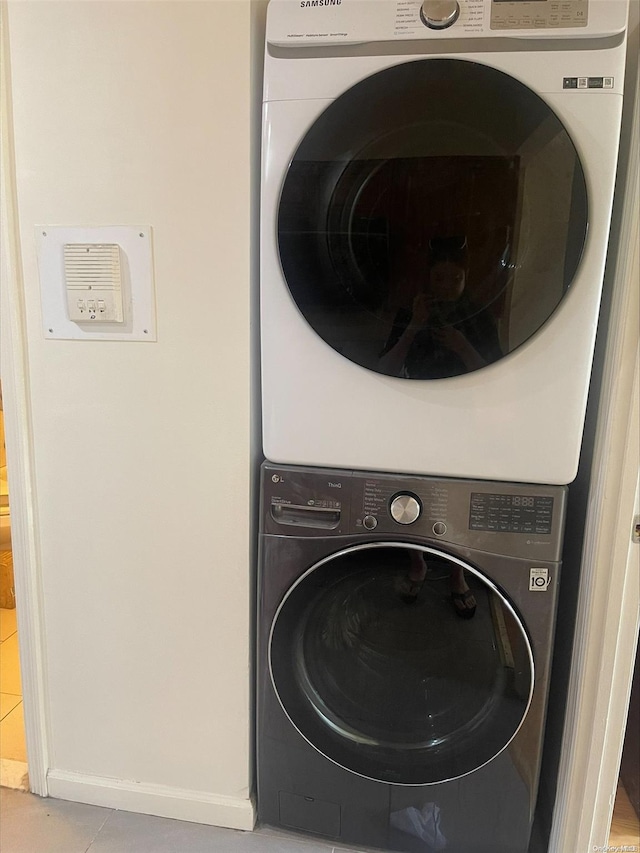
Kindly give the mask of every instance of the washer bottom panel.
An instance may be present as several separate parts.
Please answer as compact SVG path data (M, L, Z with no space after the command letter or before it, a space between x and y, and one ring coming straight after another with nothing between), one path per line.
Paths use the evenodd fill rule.
M262 704L260 715L263 734L258 743L258 819L264 824L323 837L336 842L406 853L526 853L529 843L530 823L535 797L531 782L537 775L536 749L529 751L526 724L508 749L482 768L460 779L428 786L397 786L373 781L353 774L332 763L305 742L289 724L274 696L270 694Z

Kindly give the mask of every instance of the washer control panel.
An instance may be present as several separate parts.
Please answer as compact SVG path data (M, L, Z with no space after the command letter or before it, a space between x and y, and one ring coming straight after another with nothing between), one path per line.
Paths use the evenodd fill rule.
M549 495L526 495L494 494L487 492L471 493L470 529L515 533L541 534L546 535L551 533L552 527L554 497Z
M406 536L410 540L427 540L519 557L554 561L560 558L567 487L502 483L287 466L278 466L264 463L262 470L262 505L261 532L283 536L328 537L359 534L375 538Z
M409 531L438 536L442 536L446 530L448 509L449 491L444 482L427 478L411 479L411 485L420 488L400 489L398 478L384 476L363 474L356 477L353 483L353 507L357 529L361 517L364 528L372 530L370 518L375 520L375 527L387 531L397 531L403 527Z
M407 525L413 524L420 516L422 508L419 498L412 494L408 493L401 493L392 498L389 507L391 516L398 524Z

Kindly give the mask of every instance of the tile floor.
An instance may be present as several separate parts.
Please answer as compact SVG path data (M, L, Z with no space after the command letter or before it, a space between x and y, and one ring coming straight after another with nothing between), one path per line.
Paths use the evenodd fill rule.
M0 792L0 813L2 820L0 843L2 853L335 853L347 853L347 848L277 832L266 828L248 832L230 830L51 799L43 799L27 793L3 788Z
M18 652L18 639L15 609L0 609L0 758L26 763L22 698Z

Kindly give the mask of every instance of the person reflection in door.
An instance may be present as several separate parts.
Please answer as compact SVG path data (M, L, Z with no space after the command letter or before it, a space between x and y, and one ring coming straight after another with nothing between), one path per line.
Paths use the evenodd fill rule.
M489 312L474 305L466 293L467 279L467 256L466 237L452 237L431 240L429 269L424 281L420 283L410 308L400 308L395 316L392 328L379 360L379 370L389 375L412 379L436 379L456 376L476 370L500 358L502 354L495 323Z
M448 566L451 603L457 615L464 619L471 619L475 615L477 603L474 595L466 581L464 570L461 566L452 563ZM429 567L426 553L411 549L410 554L410 564L407 576L401 583L400 593L403 601L407 604L415 603L427 578Z

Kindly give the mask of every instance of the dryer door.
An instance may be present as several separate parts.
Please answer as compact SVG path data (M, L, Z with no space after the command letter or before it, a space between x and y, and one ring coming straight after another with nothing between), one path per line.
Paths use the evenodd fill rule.
M432 58L397 65L365 79L333 102L311 127L294 155L284 182L279 208L278 237L282 269L293 299L310 325L332 348L354 362L379 373L413 379L436 379L465 374L497 361L520 346L543 326L567 293L580 262L587 231L587 194L584 174L572 139L548 104L517 80L491 67L459 59Z
M525 718L534 688L533 656L525 628L507 598L475 568L434 549L388 543L377 543L346 549L316 564L297 581L280 604L271 631L269 654L272 682L283 709L300 734L322 754L349 771L375 780L406 785L434 783L466 775L490 761L508 745ZM477 602L473 618L461 618L462 602L453 603L450 592L466 582Z

